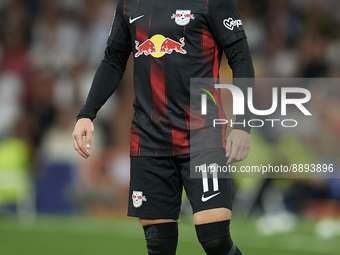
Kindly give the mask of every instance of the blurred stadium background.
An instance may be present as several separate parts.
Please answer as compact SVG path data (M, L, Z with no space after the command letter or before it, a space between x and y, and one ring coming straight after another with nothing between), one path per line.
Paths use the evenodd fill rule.
M95 72L102 58L116 3L112 0L0 0L0 255L19 254L146 254L142 230L135 219L125 218L129 175L129 129L133 113L132 102L134 97L132 81L132 63L131 58L126 73L117 91L101 111L95 122L95 135L89 161L81 159L73 149L71 136L77 113L83 104ZM307 254L340 254L340 179L245 179L235 180L233 237L244 254ZM238 6L247 34L254 61L257 77L277 77L340 78L340 0L238 0ZM247 164L269 163L274 164L307 163L332 163L338 172L340 163L340 89L337 85L312 87L313 107L313 122L296 131L287 133L279 130L275 133L255 131L252 137L253 146ZM180 240L178 254L205 254L196 239L187 202L184 198L183 211L180 222ZM221 77L231 77L231 72L225 59L221 71Z

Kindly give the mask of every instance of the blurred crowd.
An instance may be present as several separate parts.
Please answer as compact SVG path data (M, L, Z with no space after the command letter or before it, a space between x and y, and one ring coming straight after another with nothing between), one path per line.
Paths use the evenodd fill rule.
M0 169L21 169L33 177L34 188L27 185L26 190L37 190L36 198L44 205L40 192L47 191L50 186L44 182L49 178L61 178L48 174L51 169L64 169L66 178L70 184L69 190L80 190L85 187L92 191L70 192L65 191L68 195L67 201L105 201L116 198L109 195L113 185L121 192L125 190L128 179L128 153L130 124L133 114L132 102L134 97L132 79L132 62L130 58L126 73L117 91L103 108L95 121L96 132L93 141L93 160L86 164L73 149L71 135L76 119L76 115L84 103L96 70L102 59L116 4L115 0L0 0L0 151L7 152L0 156ZM257 77L271 77L340 78L340 0L238 0L237 3L247 35L254 62ZM291 140L294 146L304 145L300 148L301 154L307 153L306 149L311 148L315 150L304 158L317 158L322 162L333 162L338 164L340 133L339 99L340 88L314 85L312 94L317 100L315 112L319 123L311 132L308 125L305 130L282 140L286 143ZM322 190L322 199L340 199L339 183L334 185L324 181L305 184L298 183L287 193L303 191L312 198ZM267 146L275 146L286 153L281 154L287 158L291 156L286 150L290 145L277 144L281 134L269 135L265 132L257 132L256 137L265 144L267 150L274 151ZM231 75L225 60L220 75L226 77ZM292 211L300 213L300 203L303 197L297 202L291 203Z

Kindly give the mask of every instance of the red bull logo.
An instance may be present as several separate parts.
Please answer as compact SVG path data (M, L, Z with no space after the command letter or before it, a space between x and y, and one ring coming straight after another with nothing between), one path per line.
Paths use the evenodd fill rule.
M135 55L135 57L139 57L141 55L145 54L147 57L149 54L156 53L156 48L155 44L152 40L148 39L140 45L139 46L139 42L136 40L135 42L136 46L136 50L138 50L138 51Z
M177 25L184 26L188 24L189 24L190 20L194 20L195 19L194 14L191 14L191 10L176 10L176 13L174 14L172 14L171 19L175 19L175 22Z
M137 51L135 55L136 58L144 54L146 56L150 55L156 58L160 58L166 54L172 54L174 51L181 54L187 54L186 50L182 48L185 46L184 37L180 38L179 42L176 41L169 38L165 38L163 35L157 34L140 44L136 39L135 44L135 46Z
M132 198L133 203L134 207L139 208L142 204L142 202L146 202L147 200L145 196L143 196L143 192L141 191L133 191Z

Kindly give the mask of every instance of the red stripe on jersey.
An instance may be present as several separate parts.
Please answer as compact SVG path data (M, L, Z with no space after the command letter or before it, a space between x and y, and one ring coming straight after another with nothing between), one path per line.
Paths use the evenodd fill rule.
M138 26L138 24L136 24L136 40L141 44L147 40L148 39L148 35L147 31L145 31Z
M216 83L219 76L219 61L218 57L219 53L219 49L217 45L215 43L215 56L213 68L213 75L215 80L215 84Z
M219 49L214 40L212 35L209 31L207 27L204 26L202 30L202 37L201 41L203 53L203 61L209 62L212 63L213 67L213 76L216 83L218 76L219 78ZM214 96L215 100L220 102L220 104L218 104L218 114L220 119L226 119L225 115L222 109L222 105L221 100L218 94L215 89L211 88L214 93ZM225 140L226 134L225 135L226 128L226 124L224 124L223 123L221 133L222 131L222 143L224 148L226 145L226 138Z
M178 155L184 154L188 154L189 152L189 146L188 142L187 131L182 130L178 129L179 128L174 125L172 125L172 131L171 129L172 135L172 142L173 156Z
M140 156L141 144L140 131L138 126L136 126L133 122L131 130L130 146L131 148L131 156ZM137 40L141 43L147 40L148 39L148 35L147 32L142 29L136 23L136 40ZM134 99L135 101L136 99L136 94Z
M152 91L153 103L152 120L155 122L168 122L167 115L167 109L168 107L167 102L167 98L164 79L164 67L160 59L151 58L150 67L150 82ZM189 146L188 142L187 131L181 130L177 126L173 125L171 126L172 144L173 155L185 154L189 153ZM157 156L157 150L156 153Z
M187 130L191 129L190 128L190 109L187 109L187 106L185 109L185 116L186 120Z
M133 122L132 124L131 131L130 144L131 152L131 156L140 156L140 144L141 140L140 139L139 129Z
M219 76L219 67L220 69L219 62L219 49L217 45L215 43L215 56L213 68L213 73L215 81L215 83L216 83ZM220 103L219 105L218 103L218 110L219 118L222 119L226 119L226 117L224 111L223 112L222 107L223 107L221 99L219 95L219 91L216 93L214 93L217 97ZM221 129L222 135L222 143L223 147L226 147L226 124L222 124L222 131Z
M149 30L150 32L151 20L151 12L150 10L149 21Z
M202 33L201 44L203 55L203 61L206 63L211 63L211 65L213 65L215 61L215 42L212 35L206 26L205 25L202 29Z
M126 0L124 0L123 11L123 16L126 23L128 23L126 19L125 13L126 11Z
M139 4L139 0L137 0L136 8L135 9L135 13L137 9Z

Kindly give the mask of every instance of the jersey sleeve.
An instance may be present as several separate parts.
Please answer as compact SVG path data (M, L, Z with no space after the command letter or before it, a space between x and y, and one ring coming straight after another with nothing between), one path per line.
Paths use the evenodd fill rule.
M110 46L113 48L125 51L132 50L131 47L131 37L129 28L126 20L124 16L124 0L120 0L117 5L116 10L114 17L112 26L110 31L109 36L107 43L110 48Z
M235 42L223 48L224 51L228 60L229 65L233 72L234 84L239 87L242 91L245 96L249 87L254 89L255 85L255 76L254 69L250 52L246 38ZM235 123L242 123L244 119L246 124L252 118L252 114L249 110L245 103L244 107L245 111L244 115L237 115ZM245 125L235 124L234 129L242 130L250 133L251 127Z
M77 117L78 120L82 118L88 118L92 120L96 118L97 113L100 109L114 92L118 86L119 83L124 74L127 62L132 49L129 29L123 15L123 1L120 1L117 6L114 19L108 40L104 58L96 73L85 104L79 113Z
M220 46L223 48L228 45L238 40L247 38L246 37L241 19L239 14L237 8L235 0L209 0L208 12L206 17L210 30Z

